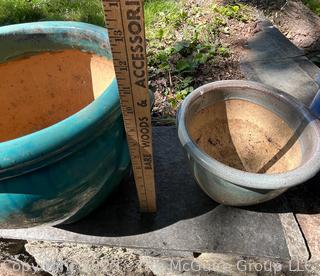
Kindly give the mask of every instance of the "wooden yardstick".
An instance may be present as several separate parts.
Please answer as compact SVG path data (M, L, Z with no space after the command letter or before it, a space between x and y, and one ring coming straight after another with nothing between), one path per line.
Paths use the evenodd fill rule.
M102 0L105 13L106 21L113 58L118 85L121 105L134 174L140 205L141 212L156 212L156 198L154 174L153 162L152 135L150 98L148 92L146 52L144 21L144 8L142 0Z

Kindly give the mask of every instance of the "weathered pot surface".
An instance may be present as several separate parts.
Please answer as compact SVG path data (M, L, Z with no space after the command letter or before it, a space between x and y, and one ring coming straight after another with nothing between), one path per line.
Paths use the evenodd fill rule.
M51 110L51 105L46 106L51 117L57 111L65 110L65 117L57 122L51 121L44 125L34 125L41 130L31 133L28 124L21 128L24 132L16 132L14 140L7 132L0 143L0 228L19 228L43 225L53 225L78 220L99 205L127 173L130 161L119 101L118 88L114 76L106 87L102 87L101 94L98 98L91 96L74 109L70 104L54 101L55 105L59 104L56 109ZM97 55L94 57L83 56L90 67L93 63L97 72L104 62L99 57L111 62L111 53L106 29L88 24L71 22L39 22L41 23L19 24L0 28L0 65L8 61L15 61L19 57L32 54L32 59L36 59L38 53L49 52L45 58L49 58L63 51L73 51L77 50ZM78 88L84 87L86 80L76 73L71 76L75 82L84 81ZM25 96L14 103L13 107L24 102L33 103ZM52 78L50 87L58 87L56 75L48 76ZM41 84L46 76L37 78L37 74L33 74L36 83ZM77 93L81 90L76 89L71 94L76 102L79 98ZM36 88L31 97L38 97L41 93ZM25 116L28 120L33 118L29 109ZM102 86L94 83L95 73L91 72L93 85ZM26 68L26 74L33 73L32 68ZM70 65L69 60L61 64L66 67ZM39 102L37 107L40 111L44 105ZM51 69L43 67L44 71ZM71 85L68 81L64 85ZM73 102L71 97L68 101ZM77 70L83 72L82 68Z
M200 187L212 198L216 201L223 204L237 206L257 204L271 199L281 194L291 187L304 183L315 175L320 169L320 123L309 111L306 107L291 96L274 88L250 81L219 81L202 86L191 93L183 102L178 114L178 133L180 141L187 153L193 174Z

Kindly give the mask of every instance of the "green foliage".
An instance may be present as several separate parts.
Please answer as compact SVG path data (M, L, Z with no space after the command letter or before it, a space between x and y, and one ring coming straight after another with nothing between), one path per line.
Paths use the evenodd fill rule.
M147 29L151 28L153 23L157 21L157 19L158 15L162 13L173 14L178 11L177 5L176 1L172 0L146 0L144 4L145 24Z
M176 90L177 90L174 96L175 97L170 97L168 100L171 105L175 108L178 106L179 102L180 102L189 94L193 91L194 87L192 86L193 80L194 79L190 76L179 80L179 81L176 86Z
M228 48L219 43L219 34L229 34L228 20L233 19L244 22L248 21L246 6L238 3L221 6L213 5L209 7L200 7L183 0L145 0L145 21L148 46L147 50L150 78L154 80L165 77L169 82L163 90L172 106L175 107L195 88L194 77L201 72L201 68L207 64L214 64L217 57L227 57L231 54ZM104 15L101 0L0 0L0 25L12 24L26 22L53 20L66 20L87 22L93 24L104 26Z
M146 29L148 41L148 61L150 77L155 79L161 76L167 77L170 81L165 93L168 97L169 101L174 108L182 100L193 90L195 74L201 71L201 67L209 63L214 63L216 56L229 57L230 51L219 43L218 37L220 33L228 33L227 21L230 17L222 13L218 13L212 9L188 5L184 2L172 1L166 1L166 4L161 1L150 0L146 2L146 16L147 20ZM154 12L153 17L147 15L152 11ZM167 9L163 7L168 4Z
M104 18L101 0L0 0L0 25L14 24L18 23L39 21L58 20L64 20L88 22L89 23L104 26Z
M304 3L311 9L319 16L320 16L320 0L304 0Z
M249 18L247 14L247 9L246 5L240 3L236 3L234 4L228 4L223 6L219 6L215 4L213 4L212 9L213 7L213 11L224 16L225 16L230 19L235 19L242 22L248 22L249 20Z

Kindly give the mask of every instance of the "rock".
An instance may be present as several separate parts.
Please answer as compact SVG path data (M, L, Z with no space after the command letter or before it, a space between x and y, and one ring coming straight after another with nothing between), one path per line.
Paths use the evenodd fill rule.
M29 242L26 246L26 250L33 256L42 269L54 276L67 275L73 276L82 275L154 275L151 271L140 259L139 255L130 249L114 248L103 246L97 246L78 244L39 242Z
M26 243L26 241L22 240L10 240L0 239L0 259L6 256L11 255L16 255L24 251L24 246Z
M45 276L50 274L43 272L39 271L35 271L29 268L31 267L25 264L24 265L17 262L7 261L3 262L0 262L0 275L3 276L34 276L32 275Z
M33 257L28 254L25 250L25 245L28 241L20 240L10 240L0 239L0 276L9 276L23 275L27 276L32 275L50 275L46 273L39 268Z

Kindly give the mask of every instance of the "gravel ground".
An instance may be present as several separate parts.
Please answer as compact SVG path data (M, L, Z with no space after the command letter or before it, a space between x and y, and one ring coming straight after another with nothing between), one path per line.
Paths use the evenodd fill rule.
M108 275L112 276L123 275L153 275L150 269L140 260L140 256L133 250L121 248L115 248L78 244L63 244L43 242L29 242L26 246L26 250L35 258L40 266L46 271L55 276L70 275L74 276L83 275Z
M27 244L27 241L23 241L7 240L0 239L0 276L6 276L25 275L27 276L32 275L36 275L43 276L50 275L40 268L36 262L33 256L28 253L25 248L25 244Z
M90 275L101 276L106 275L111 276L115 275L119 276L130 275L157 275L161 276L174 275L201 275L260 276L282 275L292 276L311 276L320 274L320 264L319 260L314 260L304 263L254 257L247 257L228 254L197 253L167 252L162 252L144 251L131 249L117 248L79 244L64 244L44 242L6 241L1 241L0 266L0 276L29 276L34 275L71 276Z

